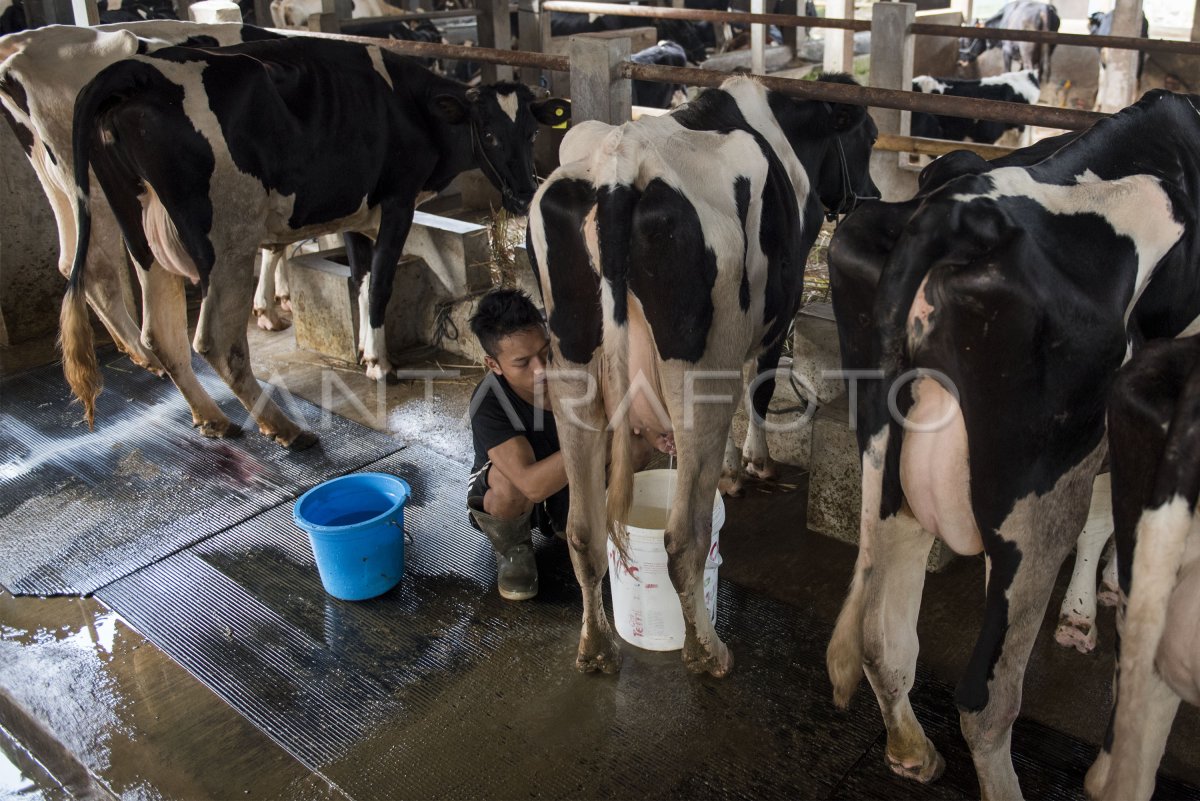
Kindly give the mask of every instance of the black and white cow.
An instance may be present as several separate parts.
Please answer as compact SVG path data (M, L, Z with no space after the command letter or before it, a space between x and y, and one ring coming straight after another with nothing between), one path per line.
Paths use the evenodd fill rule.
M1200 540L1200 516L1197 505L1200 494L1200 336L1150 343L1120 372L1113 389L1107 414L1113 473L1113 504L1119 560L1120 602L1114 712L1104 746L1085 782L1090 797L1107 801L1148 800L1154 790L1156 773L1180 699L1200 707Z
M846 706L866 669L888 729L887 760L896 773L925 782L937 778L944 764L908 704L918 647L916 629L926 558L936 536L959 554L986 553L988 567L983 625L955 695L984 798L1019 798L1021 793L1010 757L1011 726L1019 711L1024 669L1060 566L1082 529L1105 449L1104 401L1120 364L1147 339L1176 335L1200 323L1200 230L1195 211L1200 195L1200 120L1194 98L1158 91L1080 135L1066 134L990 164L966 152L939 159L924 197L903 204L869 203L848 217L830 243L831 287L845 369L876 372L860 385L856 419L863 475L860 543L854 577L826 655L836 703Z
M1041 92L1037 74L1033 69L976 80L936 78L924 75L913 78L912 91L1035 105ZM1022 125L917 112L913 112L911 118L911 135L916 136L993 144L1009 129L1024 130Z
M1088 33L1092 35L1109 36L1113 35L1113 27L1114 11L1106 12L1095 12L1090 15L1088 21ZM1140 38L1147 38L1149 31L1148 20L1143 12L1141 16ZM1100 58L1101 80L1103 80L1108 48L1099 48ZM1145 51L1139 51L1137 78L1141 77L1147 55Z
M977 38L961 38L959 48L959 65L965 67L973 63L984 51L998 46L1002 48L1005 72L1012 72L1014 61L1023 69L1036 69L1042 81L1048 81L1051 73L1051 59L1055 46L1004 40L988 40ZM1061 20L1054 5L1034 0L1013 0L1004 5L996 14L984 22L982 26L990 28L1058 32Z
M99 71L123 58L176 44L221 45L277 36L260 29L236 24L204 25L174 21L149 21L130 24L94 27L55 26L25 31L0 38L0 109L27 154L54 213L59 239L59 270L65 277L70 275L78 228L72 140L74 102L79 92ZM92 232L88 258L88 279L84 290L87 300L118 346L136 363L161 375L165 361L171 362L171 376L193 409L220 411L193 375L185 328L186 308L181 284L157 266L139 275L149 338L145 344L131 305L133 298L125 250L115 216L100 191L92 199Z
M396 267L420 193L441 191L460 171L479 166L501 192L506 209L524 214L536 188L531 160L538 120L564 120L567 106L560 100L535 101L529 88L507 82L472 90L379 47L300 37L216 49L169 48L123 60L105 69L79 94L74 121L75 182L80 200L78 246L63 310L62 335L65 373L91 420L99 378L82 300L91 218L87 201L89 163L114 211L133 260L144 268L156 261L171 273L200 284L204 299L193 343L256 418L261 431L287 447L305 447L315 441L262 395L250 367L245 328L253 294L253 264L258 244L281 245L325 233L354 232L349 251L353 278L366 284L369 304L360 327L369 374L381 380L390 369L383 341L384 316ZM227 419L192 408L205 434L224 437L231 429Z
M582 670L616 671L620 655L603 607L601 584L606 571L606 529L623 548L632 481L631 438L635 430L678 455L679 483L665 531L673 584L680 595L687 632L683 659L692 670L725 676L733 660L715 632L703 605L702 574L710 536L712 508L732 416L741 396L743 363L756 359L760 372L774 370L800 298L806 257L827 211L846 210L859 197L876 194L867 169L876 128L860 107L801 101L770 92L750 77L734 77L666 116L647 116L620 126L585 121L569 132L560 149L561 165L540 189L531 208L528 237L547 312L551 341L550 393L572 494L567 530L573 564L583 592L584 616L577 665ZM605 513L605 428L612 423L612 475ZM771 379L755 390L752 404L761 419L775 383ZM853 82L846 76L824 76L826 80Z
M590 15L561 12L551 12L551 36L570 36L586 33L622 30L638 27L654 26L659 40L670 40L680 45L687 54L688 61L695 63L703 62L708 56L695 24L685 20L650 19L637 17L610 15Z
M638 64L642 64L677 67L684 67L688 65L687 54L681 46L673 41L663 40L652 46L631 55L630 60ZM681 89L681 85L639 80L633 80L632 85L632 101L634 105L657 108L670 108L672 99L677 91Z

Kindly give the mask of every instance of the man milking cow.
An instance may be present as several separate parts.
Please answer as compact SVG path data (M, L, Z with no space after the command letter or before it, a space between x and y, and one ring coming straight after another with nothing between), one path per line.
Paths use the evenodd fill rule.
M472 524L486 535L494 547L497 564L497 585L500 595L507 600L528 600L538 593L538 575L533 553L532 528L537 527L544 535L565 537L569 500L567 476L547 388L549 339L542 314L524 292L514 289L498 289L484 296L470 322L472 330L485 352L487 371L474 393L469 407L475 456L467 491L467 504ZM636 441L636 464L645 464L651 453L651 442L667 451L668 443L645 431L646 440Z

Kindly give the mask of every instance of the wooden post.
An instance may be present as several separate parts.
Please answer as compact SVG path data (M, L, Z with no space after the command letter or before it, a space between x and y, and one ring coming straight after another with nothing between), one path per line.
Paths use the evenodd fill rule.
M826 27L823 31L824 50L823 69L827 72L838 72L853 73L854 45L854 31ZM826 0L826 18L854 18L854 0Z
M511 50L511 27L509 9L509 0L476 0L476 7L480 13L476 19L478 44L482 47ZM513 72L510 66L485 63L481 65L481 83L493 83L500 80L512 80Z
M765 46L766 26L759 23L752 23L750 27L751 39L751 72L757 75L762 75L766 74L765 55ZM764 0L750 0L750 7L751 13L764 13L765 7Z
M543 53L550 40L550 23L551 13L542 10L542 0L518 0L518 50L525 52ZM524 83L535 86L541 83L542 73L540 69L527 67L520 70L520 80Z
M1133 103L1138 97L1138 73L1139 51L1110 48L1105 48L1102 53L1106 61L1098 91L1097 111L1114 113ZM1117 0L1114 11L1112 35L1138 37L1141 31L1142 0Z
M56 24L86 26L96 25L99 21L95 0L25 0L24 5L28 24L30 28Z
M631 56L631 40L627 38L600 38L584 34L571 37L569 42L570 78L573 123L594 120L616 125L623 124L631 119L632 97L632 82L618 74L618 65Z
M909 27L915 20L916 4L904 2L881 2L872 7L871 50L869 86L911 92L915 38L909 31ZM885 200L903 200L912 196L916 188L916 173L900 169L904 154L874 152L871 161L871 173ZM876 123L880 133L907 136L910 131L911 112L892 109L872 108L870 112Z

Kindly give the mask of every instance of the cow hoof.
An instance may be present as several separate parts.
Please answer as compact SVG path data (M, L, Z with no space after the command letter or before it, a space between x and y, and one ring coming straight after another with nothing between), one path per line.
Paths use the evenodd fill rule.
M1090 653L1096 647L1097 641L1096 629L1092 621L1070 615L1062 615L1055 632L1055 641L1065 647L1072 647L1084 654Z
M292 324L288 320L270 310L255 309L256 321L259 328L269 331L280 331L285 330Z
M318 436L312 432L303 430L289 441L285 441L278 435L274 436L275 441L287 449L293 451L301 451L310 448L316 444L319 440Z
M243 432L241 426L229 421L218 422L208 421L200 421L193 424L204 437L218 439L230 439L240 437Z
M366 367L366 375L369 379L380 382L386 382L388 376L391 370L385 366L377 362L369 362Z
M729 497L741 497L743 490L743 486L740 477L728 475L723 473L718 482L718 490L722 496Z
M619 672L621 662L620 649L611 633L605 641L597 649L586 639L581 641L576 660L576 669L583 673L600 672L612 674Z
M137 354L130 352L127 355L134 364L149 372L157 377L161 378L166 376L166 371L158 361L154 357Z
M686 668L691 672L698 674L707 673L716 678L723 678L729 675L733 668L733 654L724 643L718 639L710 649L696 643L691 645L685 641L685 646L683 650L683 660Z
M768 457L764 459L750 460L746 462L744 468L746 473L761 480L771 481L776 480L779 476L779 471L777 463Z
M1102 585L1097 592L1097 601L1100 605L1108 607L1116 607L1119 603L1119 594L1117 588Z
M937 780L943 774L945 767L945 761L930 741L926 737L926 753L918 760L898 759L885 752L888 766L893 772L904 778L927 784Z
M276 300L282 310L291 313L293 309L290 299L290 296L285 295L283 296L276 296Z

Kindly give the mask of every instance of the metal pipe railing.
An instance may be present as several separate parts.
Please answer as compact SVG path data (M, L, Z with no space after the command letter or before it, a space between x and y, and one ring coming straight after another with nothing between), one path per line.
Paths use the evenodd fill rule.
M1015 41L1061 45L1069 45L1091 47L1107 47L1152 52L1166 52L1200 56L1200 43L1135 37L1106 36L1086 34L1074 34L1043 31L914 23L908 27L911 34L944 37Z
M1016 148L1002 146L920 137L886 134L880 133L875 141L874 150L891 152L912 153L937 157L958 150L969 150L986 159L993 159L1013 152Z
M636 17L729 23L755 23L769 25L799 27L836 28L857 31L870 31L871 21L834 18L815 17L781 14L762 14L653 6L638 6L600 2L586 2L582 0L547 0L541 5L544 11L586 14L603 14Z
M403 55L430 58L442 58L520 67L529 67L560 72L570 72L570 65L568 56L459 45L421 42L342 34L284 29L268 29L277 34L308 36L372 45Z
M769 76L754 76L757 80L769 89L800 98L928 113L933 114L1073 130L1084 129L1109 115L1087 111L972 98L955 97L820 81L809 81ZM722 83L730 76L710 70L645 65L623 62L620 66L621 76L642 80L712 87Z
M767 88L793 97L1019 124L1074 130L1086 128L1108 115L1088 111L894 90L820 81L809 81L769 76L754 76ZM446 58L565 72L571 71L568 56L445 44L416 42L339 34L278 30L283 34L313 36L373 45L405 55L433 58ZM634 64L628 61L620 63L619 72L622 77L648 81L708 87L717 87L729 78L727 74L709 70Z

